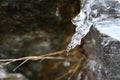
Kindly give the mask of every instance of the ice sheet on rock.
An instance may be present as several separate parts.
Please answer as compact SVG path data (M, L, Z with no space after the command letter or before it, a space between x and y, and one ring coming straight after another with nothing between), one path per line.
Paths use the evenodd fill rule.
M72 21L73 24L77 26L76 29L75 33L72 38L71 41L68 46L66 50L69 52L69 51L77 45L80 45L81 44L81 40L89 31L91 26L94 25L98 25L98 22L106 21L107 20L116 18L120 16L120 0L81 0L82 4L82 7L80 12ZM113 32L114 35L108 34L111 35L113 38L118 39L120 38L119 35L117 35L119 31L116 31L119 28L116 28L114 24L117 24L117 22L115 23L108 22L106 23L104 23L104 27L105 25L106 24L110 25L111 23L114 27L111 28L116 30L115 31L115 33ZM104 34L112 33L111 32L110 33L108 29L107 33ZM108 26L106 25L106 27Z
M98 22L97 21L95 28L96 26L97 30L104 34L109 36L119 41L120 41L120 19L109 19L104 21Z

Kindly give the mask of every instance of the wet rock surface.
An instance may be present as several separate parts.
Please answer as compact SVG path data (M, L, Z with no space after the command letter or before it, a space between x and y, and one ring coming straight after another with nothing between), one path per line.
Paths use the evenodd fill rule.
M64 41L65 40L67 36L72 34L73 30L73 26L70 21L72 17L76 15L79 10L79 0L19 0L1 0L0 3L0 49L0 57L1 59L12 58L17 58L26 56L39 55L52 52L65 48L63 40ZM22 62L19 62L8 65L7 71L10 72L14 72L21 73L25 76L31 80L39 80L41 76L39 76L43 73L41 71L42 69L45 65L41 63L39 62L41 61L38 61L34 62L28 62L19 68L15 71L13 71L14 68ZM67 31L69 28L69 32Z
M42 27L42 28L44 27L48 28L52 28L52 26L58 26L58 25L60 21L60 17L64 19L71 20L71 19L73 16L74 12L79 12L76 9L78 8L74 8L75 6L78 7L74 4L80 4L76 2L78 1L70 0L35 0L37 1L31 0L20 0L22 1L16 0L1 0L0 3L0 11L1 9L0 15L1 23L0 21L2 28L1 26L0 32L5 33L19 33L19 34L35 30ZM66 9L70 8L69 9L69 10ZM7 32L6 30L7 27ZM73 10L72 8L73 6Z

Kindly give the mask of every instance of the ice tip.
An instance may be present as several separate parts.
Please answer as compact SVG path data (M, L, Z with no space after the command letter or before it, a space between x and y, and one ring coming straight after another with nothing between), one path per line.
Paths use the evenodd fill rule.
M66 55L69 55L69 51L71 50L66 49Z
M69 53L71 49L72 48L68 45L66 49L66 54L69 55Z
M71 46L69 44L66 49L67 53L71 50Z

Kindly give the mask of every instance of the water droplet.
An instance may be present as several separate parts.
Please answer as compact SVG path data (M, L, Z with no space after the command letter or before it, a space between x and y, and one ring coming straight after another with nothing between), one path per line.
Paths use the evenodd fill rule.
M55 13L56 16L60 16L59 9L58 7Z
M70 66L70 62L69 61L65 61L64 64L65 67L69 67Z

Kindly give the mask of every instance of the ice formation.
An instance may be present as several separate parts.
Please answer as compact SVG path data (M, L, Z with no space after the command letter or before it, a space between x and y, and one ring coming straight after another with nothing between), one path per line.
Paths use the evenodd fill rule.
M86 36L86 35L89 31L91 26L94 25L98 24L98 23L103 21L104 20L114 18L116 18L120 16L120 0L81 0L81 7L82 7L80 12L72 21L73 24L77 26L76 29L75 33L72 37L71 41L67 47L66 51L68 52L72 49L77 45L80 45L81 43L81 39Z

